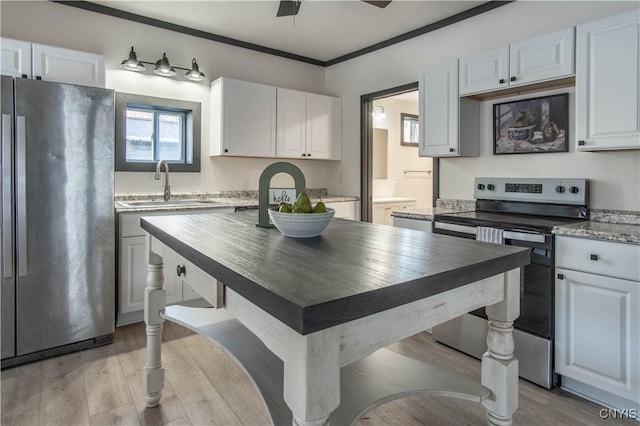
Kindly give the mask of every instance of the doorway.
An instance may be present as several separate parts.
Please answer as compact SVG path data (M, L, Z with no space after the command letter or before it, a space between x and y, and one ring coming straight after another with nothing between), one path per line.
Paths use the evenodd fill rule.
M389 211L401 208L424 208L433 207L438 196L438 160L418 155L415 120L418 115L418 82L361 96L361 167L362 171L361 184L362 203L361 216L364 221L391 225Z

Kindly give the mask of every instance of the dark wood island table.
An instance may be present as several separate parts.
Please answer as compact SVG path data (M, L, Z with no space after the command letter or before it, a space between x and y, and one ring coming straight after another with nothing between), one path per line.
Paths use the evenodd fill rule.
M165 380L161 360L162 323L166 319L175 321L204 335L224 348L249 374L263 398L273 423L301 425L350 424L383 402L427 392L479 401L486 409L488 424L510 425L518 403L518 362L513 356L512 324L519 314L520 268L529 262L529 251L525 249L335 218L319 237L304 239L284 238L276 228L256 228L257 211L243 212L143 217L140 224L147 233L146 253L148 265L145 311L147 358L143 376L147 407L158 406ZM485 305L490 322L486 352L482 358L481 383L460 374L441 370L382 348L387 345ZM163 264L167 274L178 275L212 304L212 308L165 307Z

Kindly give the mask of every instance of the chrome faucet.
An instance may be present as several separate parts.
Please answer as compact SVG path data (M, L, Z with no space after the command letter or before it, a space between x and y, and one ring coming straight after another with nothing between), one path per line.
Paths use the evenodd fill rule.
M161 167L164 163L165 169L165 179L164 192L163 197L164 201L168 201L171 195L170 191L169 178L169 166L167 160L159 160L157 164L154 179L156 180L160 180L160 173Z

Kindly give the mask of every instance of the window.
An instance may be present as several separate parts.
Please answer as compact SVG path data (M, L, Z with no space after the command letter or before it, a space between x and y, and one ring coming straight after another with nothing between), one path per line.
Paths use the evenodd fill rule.
M158 160L169 161L171 170L181 172L200 172L200 103L157 98L121 93L116 94L116 171L154 171Z

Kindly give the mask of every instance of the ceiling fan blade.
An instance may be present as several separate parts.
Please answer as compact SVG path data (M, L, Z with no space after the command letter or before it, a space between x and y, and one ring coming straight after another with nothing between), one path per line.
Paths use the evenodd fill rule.
M301 1L299 0L280 0L279 7L277 13L277 17L297 15L300 7Z
M391 2L391 0L387 1L367 0L362 0L363 2L376 6L380 8L384 8L390 4Z

